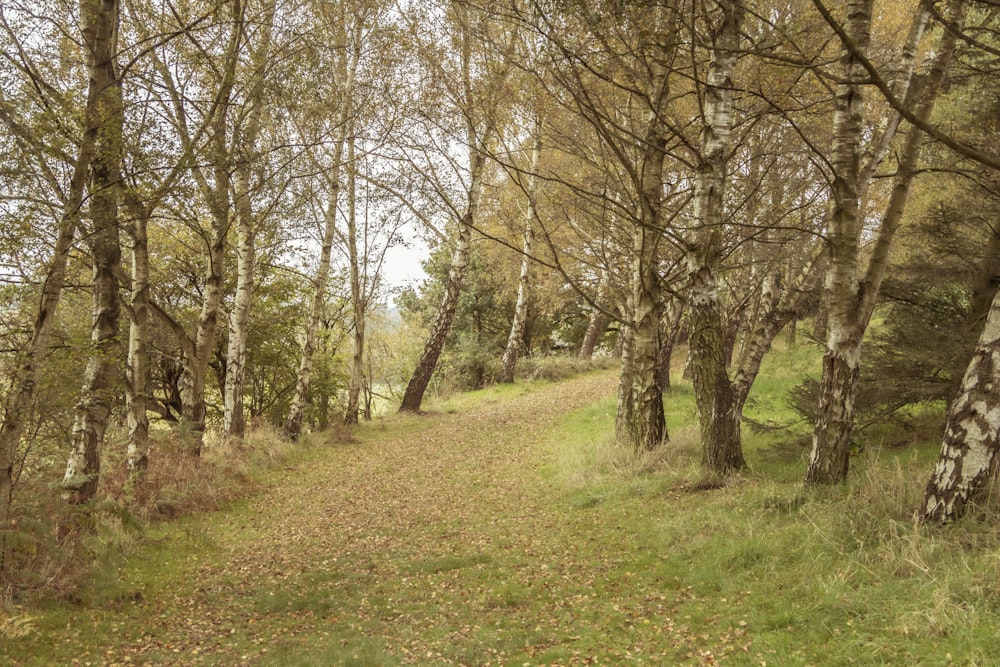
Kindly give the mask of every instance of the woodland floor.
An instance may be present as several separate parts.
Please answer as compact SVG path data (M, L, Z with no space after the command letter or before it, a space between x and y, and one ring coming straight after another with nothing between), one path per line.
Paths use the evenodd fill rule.
M532 382L456 396L421 416L393 415L298 451L284 467L266 474L257 493L230 508L149 527L115 573L106 568L79 597L9 616L0 634L0 664L25 665L593 665L1000 665L1000 534L994 521L966 521L960 530L918 529L911 518L934 458L935 444L885 450L873 446L854 460L849 486L804 495L801 485L804 449L789 439L756 439L747 446L749 470L725 488L697 491L699 453L690 388L680 385L667 396L671 443L655 471L606 458L613 420L614 371L585 374L559 383ZM777 411L788 387L765 387L753 407L764 417ZM779 375L783 356L769 372Z
M692 638L677 626L671 609L688 594L654 571L638 573L622 555L636 537L617 525L614 515L589 513L567 502L566 494L540 473L551 452L540 446L548 428L571 412L612 395L614 373L591 373L559 384L542 384L460 411L401 418L362 429L349 443L332 443L269 480L267 490L232 509L186 521L155 544L138 550L123 568L113 596L88 602L58 620L64 627L38 627L22 641L18 654L34 645L38 663L93 664L583 664L615 662L670 664L684 657L711 659L713 642L731 648L740 626Z

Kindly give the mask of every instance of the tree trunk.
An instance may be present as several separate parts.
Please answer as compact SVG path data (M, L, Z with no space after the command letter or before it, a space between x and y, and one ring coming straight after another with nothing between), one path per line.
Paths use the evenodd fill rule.
M274 0L264 2L258 45L253 55L255 81L247 103L250 107L245 130L239 140L240 155L235 171L235 203L237 234L237 284L233 307L230 317L225 376L223 430L225 436L242 438L245 434L244 383L247 347L246 342L254 289L255 253L255 239L258 221L254 217L250 191L251 171L256 159L254 151L260 133L264 86L271 44L271 37L275 7Z
M462 284L470 260L472 234L481 195L485 168L485 154L470 143L470 184L467 196L466 211L458 224L455 246L441 304L417 365L404 393L399 412L419 412L422 401L449 333L456 312Z
M69 454L63 482L63 499L73 503L84 503L95 495L99 479L101 447L111 409L112 389L116 375L116 352L118 335L119 297L117 276L121 254L118 220L122 157L123 106L116 66L119 8L117 0L81 3L82 30L88 53L88 68L93 93L99 97L96 103L87 107L95 113L92 123L99 128L91 169L90 206L91 229L88 238L93 264L93 312L91 342L80 399L76 407Z
M1000 448L1000 393L996 390L1000 383L1000 293L996 294L992 303L985 326L964 376L960 392L949 408L939 459L934 472L927 485L922 511L923 518L928 521L943 522L954 520L962 516L970 502L980 493L995 476Z
M658 236L658 232L638 226L635 231L637 248L633 263L631 316L622 356L622 376L620 384L618 411L616 418L616 436L618 441L638 451L655 449L663 444L668 438L665 422L662 390L659 384L660 336L660 292L655 260L656 244L652 237Z
M203 300L193 347L193 355L185 355L181 390L182 408L182 425L189 453L195 456L200 456L203 444L206 416L205 391L208 367L215 341L219 311L223 293L225 245L228 228L228 212L224 219L214 218L209 250Z
M527 203L525 214L525 229L523 234L521 263L514 316L506 347L496 379L500 383L513 383L516 363L521 353L527 321L527 313L530 289L531 257L534 241L534 219L537 214L535 197L536 187L536 175L541 152L541 119L536 116L533 127L531 153L525 187Z
M148 439L147 390L149 362L148 344L149 336L149 305L150 271L148 248L147 219L140 215L131 222L130 231L132 246L132 268L131 297L129 308L130 326L125 388L128 441L126 456L127 488L129 495L137 485L148 466Z
M513 321L504 354L502 358L496 381L502 383L510 383L514 382L515 367L522 348L526 326L529 295L530 289L531 255L534 238L534 231L530 221L526 227L523 238L522 253L517 296Z
M213 170L211 186L200 168L195 168L192 173L207 203L211 219L211 228L207 236L205 283L198 323L192 346L185 346L181 392L182 405L181 424L189 453L194 456L200 456L203 445L206 420L205 390L209 365L216 339L219 312L223 294L225 248L230 225L230 212L232 177L232 162L228 142L228 123L237 63L243 41L244 21L242 4L237 2L230 7L232 28L216 101L207 152L207 161Z
M671 388L671 374L672 352L680 329L684 311L684 305L679 298L671 298L666 301L661 319L661 345L659 355L659 384L663 392Z
M470 193L469 210L459 225L448 277L443 298L420 358L406 389L399 410L401 412L419 412L423 398L450 330L456 312L462 284L470 256L473 214L473 198ZM478 204L478 192L476 198Z
M354 332L350 382L348 390L348 403L343 420L345 424L357 424L359 420L360 400L364 382L364 357L367 307L367 296L362 284L361 267L361 259L358 250L356 204L355 141L353 135L348 139L348 194L347 247L350 271L351 294L353 310L353 328Z
M915 128L911 128L900 155L892 190L863 277L859 272L862 222L859 212L859 149L861 138L861 90L868 73L849 53L845 57L845 82L838 86L834 117L834 139L831 162L835 175L833 186L834 207L829 226L828 239L831 264L826 278L827 321L827 341L811 455L805 484L831 484L843 481L847 475L862 341L875 307L878 294L887 269L893 241L903 217L911 183L916 173L924 136ZM929 119L950 65L959 30L944 30L921 96L917 102L915 114L922 122ZM863 53L867 50L871 17L869 0L853 0L849 6L848 36ZM952 25L962 26L966 11L965 1L959 0L952 5Z
M600 308L594 308L591 313L586 331L582 341L578 356L580 360L591 360L598 342L604 333L610 319ZM598 306L604 306L607 301L608 281L608 273L606 268L602 268L595 301Z
M718 278L722 255L723 196L725 191L727 164L733 118L732 81L739 45L743 8L739 1L720 0L717 5L721 13L715 35L704 98L704 112L700 151L700 165L694 202L694 215L697 227L687 256L689 283L690 368L698 410L703 453L702 463L710 473L725 475L744 467L738 415L742 412L735 399L728 372L732 338L727 334L720 297Z
M48 268L41 286L41 294L33 326L31 339L26 349L18 356L13 388L4 406L2 427L0 427L0 523L6 524L9 516L13 490L17 452L34 399L42 364L47 353L56 312L61 298L70 252L79 222L81 209L99 129L97 109L100 93L92 78L88 98L83 137L77 156L59 224L55 242ZM0 561L6 545L0 544Z
M332 249L335 233L337 205L340 186L340 172L345 136L341 135L334 150L334 165L328 178L330 191L325 213L324 228L319 263L315 280L315 287L310 312L302 336L299 363L297 371L295 391L290 406L289 413L284 426L285 435L294 442L301 436L305 413L305 409L310 397L311 377L319 329L326 302L326 292L330 273Z
M244 438L246 428L244 404L244 382L247 347L247 333L253 296L255 261L255 241L256 231L249 191L250 163L242 162L235 170L235 200L237 235L237 283L233 306L229 319L228 346L226 358L223 427L224 437Z
M638 222L632 230L633 250L630 277L630 292L628 332L623 355L616 430L617 441L637 450L652 450L666 442L668 438L664 417L662 389L659 384L660 356L660 320L662 293L658 271L659 243L663 235L662 205L666 140L665 115L669 96L668 55L661 50L649 61L650 83L645 131L636 182L638 198L635 214ZM659 6L655 11L656 33L669 34L675 29L677 17L674 10ZM649 43L648 48L659 48Z

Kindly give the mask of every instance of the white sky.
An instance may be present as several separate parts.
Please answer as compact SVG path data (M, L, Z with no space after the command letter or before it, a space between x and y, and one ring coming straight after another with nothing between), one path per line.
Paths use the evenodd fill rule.
M411 286L415 287L427 276L419 263L429 255L429 250L424 242L414 235L408 239L409 247L401 246L394 246L388 250L382 272L385 287L389 290L394 291L399 288Z

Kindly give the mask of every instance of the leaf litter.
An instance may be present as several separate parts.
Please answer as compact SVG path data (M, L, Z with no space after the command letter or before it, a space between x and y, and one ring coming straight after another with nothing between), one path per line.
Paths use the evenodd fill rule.
M623 530L613 512L575 511L559 499L563 492L538 472L547 462L546 433L569 413L608 397L614 391L612 373L591 373L556 384L537 384L519 395L429 417L388 417L385 424L358 429L348 443L331 443L274 476L264 492L227 510L182 521L165 539L135 554L120 574L119 603L69 611L59 627L33 625L26 637L36 658L14 664L132 665L369 664L465 665L715 664L727 654L749 652L748 628L708 619L698 625L676 618L679 608L695 596L663 571L629 565L636 537ZM417 421L397 429L398 420Z

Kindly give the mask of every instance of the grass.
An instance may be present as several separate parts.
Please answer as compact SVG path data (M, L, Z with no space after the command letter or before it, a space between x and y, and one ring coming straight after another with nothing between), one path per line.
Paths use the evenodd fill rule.
M535 382L481 390L430 406L427 417L392 415L333 442L289 455L280 468L258 480L260 493L218 512L184 517L149 530L113 575L94 581L88 596L31 609L10 608L0 619L0 656L13 664L99 664L432 665L650 664L657 665L988 665L1000 663L1000 543L995 502L956 527L921 527L912 520L938 446L932 438L904 446L868 446L854 458L847 486L803 491L804 453L800 433L745 430L749 470L724 488L693 492L699 456L691 389L681 382L665 398L671 443L655 456L640 457L616 450L609 436L614 420L613 371L559 383ZM802 373L814 371L815 358L801 348L772 355L754 397L755 419L783 415L783 395Z

